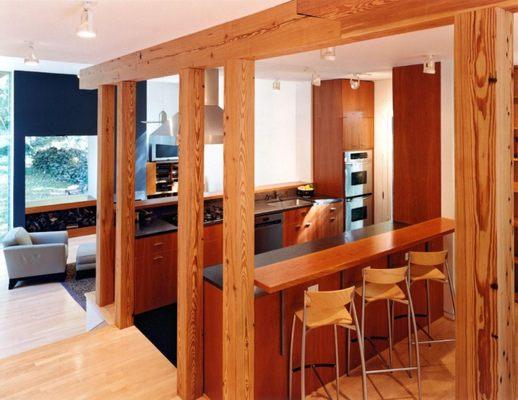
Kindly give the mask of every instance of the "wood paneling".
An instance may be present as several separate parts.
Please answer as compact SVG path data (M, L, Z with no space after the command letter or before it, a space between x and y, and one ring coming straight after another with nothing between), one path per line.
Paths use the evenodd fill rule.
M357 0L353 1L333 0L292 0L278 6L186 36L126 55L81 71L80 88L93 90L102 84L109 84L123 80L141 80L177 74L182 67L213 67L223 65L226 60L241 57L246 54L250 59L261 59L301 52L427 28L451 24L455 13L471 8L498 5L514 10L518 8L515 0L437 0L431 3L420 0ZM332 9L331 18L341 18L335 21L319 17L326 16ZM310 17L301 14L316 13L319 18ZM300 6L297 14L297 2Z
M115 306L116 312L115 323L120 329L133 325L134 287L134 254L135 232L135 198L135 162L136 122L135 117L136 95L136 82L126 81L117 84L117 164L116 183L117 189L116 216L115 255Z
M254 322L254 62L245 60L230 60L225 63L224 156L224 192L223 205L225 212L223 223L224 256L223 273L224 278L223 299L223 399L252 399L254 395Z
M441 216L441 84L440 65L436 64L436 75L424 74L422 65L399 67L393 69L394 142L393 220L412 224Z
M356 150L366 150L374 148L374 117L366 117L360 112L349 112L344 115L343 122L343 151Z
M97 169L103 173L98 174L97 187L97 206L96 211L97 215L96 226L96 267L96 302L100 307L114 302L115 280L115 216L114 212L115 164L115 86L109 85L102 85L98 91L98 120Z
M342 80L342 105L343 115L353 112L361 112L364 117L374 117L374 82L362 80L359 89L351 89L350 80Z
M138 314L177 302L177 283L178 247L177 232L156 235L145 238L136 239L135 248L135 297L134 314Z
M313 86L313 177L315 184L316 194L342 198L344 197L344 172L342 127L343 123L342 96L342 80L321 81L321 87Z
M204 267L205 267L223 263L223 224L219 223L217 224L209 225L205 226L204 231L204 250L203 254L204 258Z
M203 386L202 297L204 250L203 242L204 188L204 169L203 165L204 151L204 69L181 69L180 74L180 100L179 169L182 174L182 182L179 186L178 207L178 338L177 342L178 390L179 396L185 400L195 400L203 394Z
M454 232L454 221L444 218L437 218L354 242L345 244L321 251L283 261L259 268L255 272L255 285L269 293L274 293L336 272L368 263L375 259L413 247L433 240Z
M456 270L457 278L456 355L456 398L515 399L515 382L513 337L514 329L513 303L514 299L513 274L513 201L511 168L512 164L512 119L513 15L500 9L487 9L460 15L455 19L455 160L456 182Z

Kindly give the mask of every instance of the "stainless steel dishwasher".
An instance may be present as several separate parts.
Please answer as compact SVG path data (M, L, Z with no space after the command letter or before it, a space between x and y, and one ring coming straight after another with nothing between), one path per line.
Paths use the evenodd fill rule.
M269 214L255 217L255 249L254 253L257 254L281 248L283 247L283 213L277 213L275 214Z

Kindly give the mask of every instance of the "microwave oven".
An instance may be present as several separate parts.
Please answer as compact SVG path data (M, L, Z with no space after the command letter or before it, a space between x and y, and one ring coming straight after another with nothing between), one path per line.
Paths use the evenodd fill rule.
M150 153L149 157L150 161L154 162L159 161L178 161L178 145L162 144L149 144L149 153Z

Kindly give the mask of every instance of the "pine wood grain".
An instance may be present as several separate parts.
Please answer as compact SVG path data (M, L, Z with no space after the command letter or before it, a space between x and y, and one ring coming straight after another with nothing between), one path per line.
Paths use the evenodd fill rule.
M179 186L178 203L178 332L177 341L178 393L185 400L195 400L203 394L203 378L202 305L204 248L203 244L204 180L204 69L181 69L180 74L180 103L179 168L182 173L182 182Z
M135 170L136 122L135 118L136 96L136 83L131 81L125 81L117 84L117 166L116 183L117 189L116 216L115 255L115 307L116 313L115 322L117 327L124 328L133 325L134 289L134 255L135 233Z
M347 269L367 264L371 261L387 255L397 253L402 251L454 232L455 228L454 221L446 218L437 218L431 220L350 243L345 244L321 251L298 257L259 268L255 272L255 285L270 294Z
M230 60L225 63L224 156L224 191L223 206L225 213L223 224L224 261L223 266L224 285L223 290L223 398L228 400L237 399L253 399L254 395L254 210L254 62L245 60Z
M512 310L514 293L513 266L513 236L512 151L512 123L513 15L500 9L487 9L458 15L455 20L455 132L456 210L456 252L457 302L456 397L478 399L515 399L514 381L515 377L513 343L514 319Z
M111 85L102 85L98 91L98 121L97 154L97 169L102 172L98 174L97 185L97 205L96 209L97 217L95 230L96 234L96 303L101 307L114 302L115 280L115 215L114 211L115 169L115 86Z

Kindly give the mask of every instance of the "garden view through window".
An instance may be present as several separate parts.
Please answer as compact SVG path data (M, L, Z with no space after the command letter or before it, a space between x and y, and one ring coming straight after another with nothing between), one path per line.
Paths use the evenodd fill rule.
M7 231L9 226L10 214L10 179L11 163L10 161L12 136L11 127L11 73L0 71L0 239Z
M96 136L37 136L25 138L25 194L27 206L34 204L44 199L48 203L56 203L94 198L96 186L95 178L96 174Z

